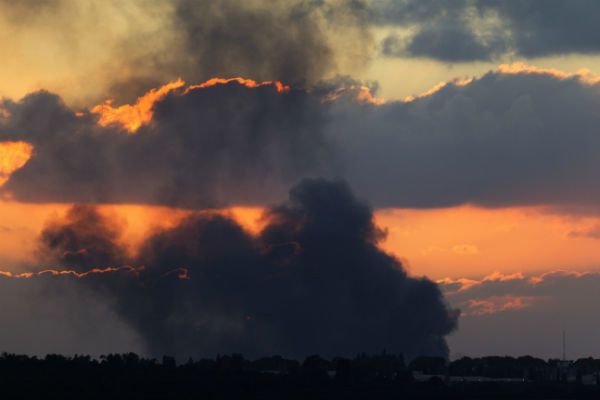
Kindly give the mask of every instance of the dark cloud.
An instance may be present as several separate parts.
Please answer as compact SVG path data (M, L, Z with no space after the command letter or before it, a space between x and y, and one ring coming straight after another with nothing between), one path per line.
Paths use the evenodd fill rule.
M302 91L294 91L281 96L272 85L250 90L236 83L230 83L167 98L156 107L153 123L130 136L117 129L96 127L94 116L77 117L55 96L42 92L28 96L17 104L7 104L12 116L7 127L7 138L18 138L32 143L36 148L35 155L25 168L21 169L7 186L19 199L44 202L72 198L77 202L157 203L193 207L211 207L227 204L232 197L250 203L281 198L285 192L285 185L306 175L319 174L336 161L322 130L327 114L319 99Z
M354 146L352 161L344 173L361 193L367 193L375 204L382 206L435 207L471 203L487 206L557 204L595 204L599 198L599 189L592 177L600 167L594 154L600 149L600 143L596 126L598 99L596 92L598 85L585 83L578 79L537 71L524 71L514 74L490 72L466 85L449 84L433 94L409 103L394 102L373 109L362 118L355 119L348 135L353 141L346 146Z
M123 265L127 259L125 248L118 245L122 227L112 219L100 214L94 207L78 205L70 209L64 219L50 222L42 232L40 238L41 244L41 260L55 260L59 259L71 268L79 272L83 272L93 268Z
M566 2L558 0L541 1L537 0L519 1L498 1L492 2L480 1L478 5L483 12L495 12L505 21L510 30L516 54L527 57L537 57L569 53L598 53L599 48L600 33L597 28L598 24L598 12L600 12L600 4L592 0L577 0Z
M175 227L157 232L147 239L132 263L146 267L137 274L94 274L81 278L112 300L119 315L142 336L151 354L167 353L185 356L237 351L252 356L277 353L298 357L316 353L328 356L382 351L403 352L409 357L419 354L445 355L447 351L444 337L456 327L457 312L448 308L436 284L426 279L409 278L398 260L380 250L378 244L385 234L374 225L371 210L353 196L346 184L340 181L306 180L291 190L288 201L267 211L264 217L268 223L260 234L252 236L231 219L220 215L201 213L192 214ZM79 243L84 244L88 254L99 248L101 259L106 253L103 234L97 247L86 245L97 240L98 231L107 232L110 228L98 228L100 214L90 209L74 208L61 226L55 223L45 229L42 240L59 265L78 268L82 263L67 256L77 251ZM76 232L79 238L67 242L47 240L48 237L62 237L65 232ZM89 229L80 229L86 218L90 220Z
M562 1L558 0L521 0L517 1L503 0L455 0L448 1L390 0L370 3L375 24L395 25L412 31L401 42L394 33L384 41L383 51L385 55L409 57L413 56L427 57L449 62L459 62L489 60L504 56L539 57L573 53L587 54L599 52L598 12L600 4L593 0Z
M375 24L396 25L406 28L411 28L411 34L390 33L382 42L382 51L385 56L408 57L422 57L438 59L449 62L467 62L477 60L489 60L495 58L506 50L506 43L502 42L503 36L498 32L494 31L484 37L478 36L471 24L471 20L477 16L482 17L481 12L468 13L473 6L472 2L466 0L432 1L391 1L372 2L371 11Z
M196 208L241 204L266 204L283 197L289 185L304 177L342 177L377 207L442 207L469 203L486 206L543 205L574 208L596 205L600 199L596 177L600 168L600 137L596 129L600 124L598 83L589 78L514 66L512 70L492 71L466 84L450 83L432 94L409 101L391 101L378 106L357 99L361 90L353 80L339 79L310 90L293 89L280 94L273 85L250 89L234 82L209 88L174 92L156 104L153 122L132 135L116 128L99 128L93 115L78 117L54 95L42 92L31 95L18 102L5 102L12 115L0 131L3 140L23 140L34 144L35 155L23 168L15 172L3 190L21 201L50 202L93 202L158 204Z
M386 37L382 43L382 51L384 55L397 57L401 56L426 57L440 59L449 62L467 62L475 60L487 60L495 58L496 54L489 54L492 52L485 45L477 41L465 27L464 25L453 24L445 28L436 27L436 30L424 30L409 39L403 38L396 34L391 34Z

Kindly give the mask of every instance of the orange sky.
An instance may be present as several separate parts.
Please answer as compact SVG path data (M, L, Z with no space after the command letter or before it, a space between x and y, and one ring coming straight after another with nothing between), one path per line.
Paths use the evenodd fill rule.
M578 270L594 269L600 262L600 250L598 239L569 235L572 231L584 231L592 228L600 222L600 218L584 217L570 217L546 213L541 210L530 208L515 208L490 210L465 206L454 208L434 210L408 210L404 209L380 210L376 212L376 220L379 225L388 228L388 239L382 244L386 250L399 256L413 275L425 275L434 278L465 276L473 277L487 275L495 271L506 273L519 272L535 272L559 268ZM35 253L36 237L48 219L60 216L67 209L68 205L30 205L0 201L0 269L16 271L27 268L24 263L31 262ZM125 230L124 240L133 248L149 231L158 226L169 226L185 215L185 211L159 207L137 206L103 206L104 211L112 214L121 220ZM259 230L261 208L234 208L228 212L250 229Z

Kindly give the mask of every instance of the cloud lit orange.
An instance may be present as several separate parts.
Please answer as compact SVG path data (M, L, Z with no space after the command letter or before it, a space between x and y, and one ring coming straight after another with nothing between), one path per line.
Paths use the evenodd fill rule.
M575 73L569 73L553 68L542 68L534 66L521 62L516 62L511 64L502 64L498 66L498 71L503 74L513 74L548 75L561 80L570 79L577 79L583 82L591 85L600 83L600 76L585 68L580 69Z
M471 299L462 305L464 309L461 315L464 316L478 316L495 314L511 310L518 310L530 307L539 299L534 296L516 296L507 295L503 296L494 296L482 299Z
M135 133L141 126L150 122L153 116L153 108L155 103L163 98L174 90L183 86L186 83L180 79L163 86L157 89L153 89L144 95L138 98L134 105L126 104L115 108L112 104L114 100L108 100L104 103L96 106L92 108L91 112L100 116L98 122L102 126L119 125L131 133Z
M18 141L20 142L0 142L0 186L7 182L12 173L21 168L29 161L33 153L33 146L29 143Z
M349 93L350 93L357 102L361 103L365 103L375 105L380 105L385 104L385 100L374 95L369 87L361 85L352 85L348 86L342 87L328 94L322 101L325 102L330 102L338 100L341 97Z
M81 278L89 275L96 274L110 273L113 272L124 271L136 274L143 270L143 267L138 267L124 266L122 267L114 267L96 268L83 272L79 272L72 270L64 270L48 269L36 272L27 272L15 273L8 271L0 271L0 276L18 279L28 279L45 275L56 276L62 276L69 275L77 278Z
M137 99L136 103L132 105L128 104L116 107L113 106L113 100L109 100L92 108L91 112L99 116L98 124L102 126L120 126L130 133L135 133L142 125L146 125L151 122L153 115L153 109L155 104L172 92L184 86L185 82L181 78L159 88L153 89ZM199 84L190 86L182 93L187 93L192 90L203 89L218 85L222 85L235 82L248 88L255 88L267 86L274 86L279 93L287 92L291 88L278 81L273 81L257 82L253 80L239 77L232 78L213 78Z
M246 79L241 77L227 78L220 78L216 77L208 80L200 84L190 86L186 89L186 93L192 90L197 89L202 89L213 86L227 84L233 82L235 82L248 88L255 88L272 85L281 93L289 91L290 87L278 81L270 81L258 82L251 79Z

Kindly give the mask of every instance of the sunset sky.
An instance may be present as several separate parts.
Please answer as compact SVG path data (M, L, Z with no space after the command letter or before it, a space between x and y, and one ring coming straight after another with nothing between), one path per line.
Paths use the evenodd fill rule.
M220 215L238 222L256 241L285 217L277 213L297 201L310 209L309 195L296 197L307 177L346 182L360 203L371 207L374 222L386 234L364 240L395 257L411 278L425 277L439 285L450 314L460 308L457 325L431 333L447 340L450 355L531 354L542 357L559 357L563 329L572 341L568 356L600 356L594 339L600 331L600 290L600 185L600 3L590 0L448 0L351 0L219 1L0 0L0 269L5 273L0 350L26 353L135 351L150 352L179 347L159 347L140 333L142 324L105 297L105 290L57 291L44 279L43 287L10 289L16 275L48 269L82 271L135 264L163 232L175 231L197 215ZM109 221L107 231L126 254L123 265L107 264L116 258L92 257L97 225L81 228L96 213ZM194 280L193 265L174 264L167 267L186 279ZM101 332L75 303L80 302L104 322ZM76 203L94 207L84 219L68 213ZM48 239L62 224L69 225L67 239ZM193 318L216 318L209 306ZM89 258L80 263L66 257L73 253ZM233 322L223 316L218 328ZM39 338L40 328L52 333Z

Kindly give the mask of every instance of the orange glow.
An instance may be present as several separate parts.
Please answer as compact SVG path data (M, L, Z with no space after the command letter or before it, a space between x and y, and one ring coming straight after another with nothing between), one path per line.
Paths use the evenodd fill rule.
M374 105L381 105L385 103L385 100L374 96L369 88L365 86L360 86L358 93L356 96L356 98L359 102L366 103Z
M488 275L481 279L457 278L456 279L448 277L436 280L436 282L440 284L459 284L460 286L453 294L466 291L476 286L491 282L506 282L516 280L524 280L526 279L524 274L520 272L505 274L497 271ZM542 282L546 276L546 273L541 275L528 278L529 282L536 284Z
M492 280L515 279L514 271L520 271L528 276L541 276L542 272L562 269L572 271L594 270L600 262L600 242L593 237L570 235L574 231L584 231L600 222L600 218L589 216L564 216L546 213L543 209L530 208L484 209L473 207L456 207L447 209L425 210L388 209L375 211L376 224L388 230L388 238L381 244L384 249L400 258L412 275L425 275L435 280L449 277L461 280L461 287L475 284L483 279ZM47 221L64 215L70 206L63 204L26 204L0 200L0 266L7 270L20 271L20 267L35 263L37 238ZM121 240L133 257L144 239L157 229L173 227L193 211L173 208L135 205L102 205L101 211L122 221L123 233ZM258 234L266 222L261 218L263 209L259 207L233 207L228 209L203 211L207 213L219 213L232 217L251 233Z
M412 102L419 99L427 97L429 97L437 92L443 88L449 83L447 82L440 82L434 86L426 91L417 95L413 95L405 97L403 100L405 102Z
M585 272L577 271L557 270L553 270L555 271L550 271L537 276L533 276L528 278L530 283L536 285L542 283L546 278L551 277L557 275L574 277L579 278L592 275L597 275L599 272Z
M505 274L497 271L490 274L480 279L458 278L452 278L448 277L436 280L437 283L447 285L452 284L456 284L460 285L458 289L449 293L451 295L467 291L474 287L492 282L499 282L522 281L529 285L537 285L541 284L546 280L557 276L578 278L600 274L598 271L585 272L573 270L553 270L537 275L527 276L521 272L517 272L509 274Z
M438 83L431 88L422 93L415 95L407 96L402 99L402 101L407 103L416 101L417 100L429 97L433 95L445 87L450 84L461 87L466 86L473 82L474 78L459 78L448 81L443 81Z
M134 105L127 104L117 107L113 107L113 100L109 99L103 103L92 108L91 112L99 116L98 124L102 126L119 126L133 134L143 125L147 125L152 121L153 115L153 109L156 103L172 92L183 87L185 84L184 80L178 79L159 88L150 90L149 92L138 98ZM213 78L199 84L187 87L183 93L185 94L191 91L236 82L248 88L255 88L267 86L274 86L279 93L289 92L290 87L285 85L278 81L273 81L257 82L253 80L239 77L232 78Z
M341 97L349 93L354 96L352 97L360 103L365 103L375 105L380 105L385 104L385 100L380 98L375 97L372 93L370 88L366 86L350 85L351 86L343 87L339 88L329 94L323 98L322 102L332 102L337 100Z
M264 210L259 207L232 207L234 208L227 209L224 213L238 222L245 229L250 232L256 234L260 232L265 225L267 221L262 218Z
M580 278L590 276L597 276L600 274L599 270L584 272L573 270L552 270L536 275L527 275L520 272L509 274L495 272L480 279L458 278L448 278L438 279L436 282L443 285L458 285L458 288L453 290L445 290L445 294L451 301L455 296L467 293L473 288L489 283L502 282L509 282L507 288L522 287L534 290L537 285L543 284L547 280L551 280L560 277ZM479 316L493 314L511 310L517 310L527 308L547 299L545 295L535 295L523 296L508 294L506 295L497 295L480 298L474 298L463 301L456 304L462 311L461 316Z
M289 86L285 85L278 81L271 81L257 82L251 79L247 79L240 77L235 77L233 78L213 78L199 84L189 86L184 93L197 89L202 89L214 86L227 84L233 82L235 82L248 88L256 88L266 86L275 86L276 90L280 93L288 92L291 88Z
M6 183L12 173L21 168L29 161L33 153L33 146L27 142L0 142L0 186Z
M503 296L494 296L482 299L472 299L461 305L461 316L478 316L494 314L506 311L523 309L531 306L540 298L533 296L516 296L507 295Z
M167 272L162 276L169 276L175 274L177 274L177 278L181 280L189 280L190 278L188 269L184 267L180 267Z
M127 272L132 274L137 277L141 272L145 270L144 266L137 267L127 266L120 267L115 267L95 268L82 272L71 270L48 269L35 272L24 272L16 273L9 271L0 271L0 276L16 279L29 279L44 276L71 276L77 278L82 278L91 275L120 272ZM177 268L163 274L163 276L168 276L173 274L177 274L177 278L181 280L186 280L190 279L187 268Z
M510 75L546 75L560 80L573 79L577 79L582 82L591 85L600 83L600 76L596 74L588 69L580 69L574 73L570 73L552 68L542 68L529 65L523 62L517 62L510 64L500 64L495 71L501 74ZM447 81L441 81L429 89L419 94L415 95L407 96L402 99L403 102L413 102L417 100L429 97L438 92L445 87L450 84L457 86L466 86L473 82L474 78L460 78Z
M110 273L114 272L125 271L130 272L137 275L141 271L143 270L143 267L138 267L124 266L122 267L116 267L96 268L83 272L79 272L71 270L62 270L48 269L37 272L29 272L15 273L7 271L0 271L0 276L17 279L28 279L45 275L56 276L62 276L69 275L78 278L82 278L89 275L96 274Z
M434 279L457 277L469 278L486 276L490 279L499 279L490 275L494 270L509 275L518 270L528 274L557 269L578 270L594 270L600 262L600 252L599 239L593 236L573 235L573 232L586 232L600 223L600 218L595 216L572 216L553 214L543 208L530 207L526 208L487 209L468 206L443 209L425 210L411 210L393 209L377 211L375 215L377 224L388 229L388 236L382 245L385 250L401 258L411 273L418 275L426 275Z
M153 114L153 108L156 102L162 99L173 91L184 86L185 82L179 79L163 86L157 89L153 89L144 95L138 98L134 105L125 104L116 108L112 106L113 100L108 100L104 103L96 106L92 108L91 112L100 116L98 123L102 126L119 125L131 133L135 133L141 126L147 124L152 120Z
M522 62L518 62L510 64L502 64L498 66L498 71L503 74L520 74L543 75L548 75L561 80L576 78L583 82L591 85L600 83L600 76L599 76L587 69L581 69L574 73L568 73L557 69L549 68L541 68L529 65Z

